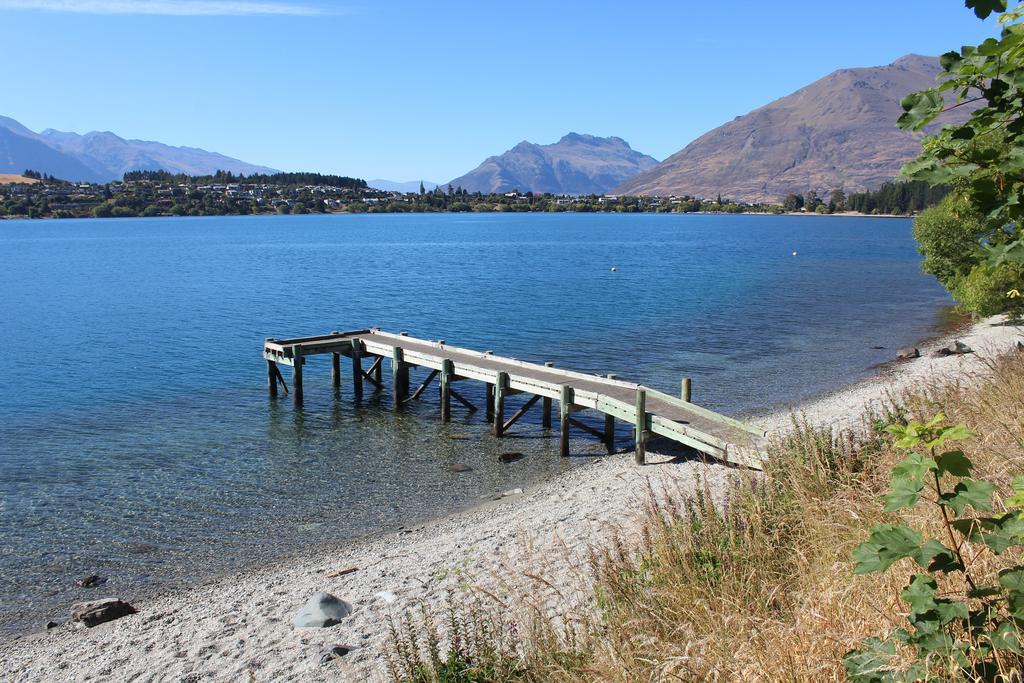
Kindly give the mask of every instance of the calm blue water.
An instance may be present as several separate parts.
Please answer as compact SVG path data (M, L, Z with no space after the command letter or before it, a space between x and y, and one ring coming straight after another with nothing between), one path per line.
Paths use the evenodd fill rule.
M19 629L65 614L70 601L101 594L73 587L74 579L93 572L110 578L102 593L129 597L230 569L471 505L489 494L528 484L603 451L585 438L573 445L580 457L561 461L533 415L506 440L489 437L481 413L470 417L455 404L452 424L438 424L436 391L401 417L390 413L387 393L353 403L349 385L333 396L326 357L308 362L304 410L266 397L262 339L375 326L596 373L612 372L675 393L681 376L693 377L695 401L737 415L812 396L868 374L869 368L930 333L948 296L934 280L921 274L907 219L684 215L461 215L304 216L0 222L0 324L6 346L0 420L0 626ZM507 450L529 455L511 466L496 461ZM470 464L473 472L452 474L449 465ZM466 386L470 400L482 399L482 388Z

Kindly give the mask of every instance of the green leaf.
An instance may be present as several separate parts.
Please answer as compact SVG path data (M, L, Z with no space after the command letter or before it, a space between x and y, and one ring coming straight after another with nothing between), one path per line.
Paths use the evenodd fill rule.
M963 567L956 558L953 552L936 539L930 539L917 552L914 557L915 561L922 567L932 572L937 571L948 573L955 571L962 571Z
M937 587L937 583L927 575L915 574L912 578L911 582L901 593L901 597L910 607L912 612L920 614L928 611L936 607L935 594Z
M951 521L952 526L972 542L979 542L984 544L996 554L1001 554L1011 547L1024 544L1024 521L1017 512L1010 512L998 517L986 517L959 519Z
M1014 493L1005 500L1004 503L1008 508L1017 508L1024 507L1024 476L1018 476L1013 478L1011 485Z
M975 436L963 424L942 429L936 437L926 444L930 447L939 447L947 441L962 440Z
M884 641L874 637L863 640L858 649L852 650L845 655L843 659L844 668L851 681L858 683L889 681L893 680L891 662L896 653L895 644L889 641Z
M909 94L901 100L901 105L905 112L898 118L897 125L901 128L906 129L919 130L928 124L942 111L944 104L942 96L934 88Z
M962 514L963 510L969 505L980 511L988 511L992 510L991 499L996 487L989 482L982 480L962 479L956 486L952 492L943 494L939 499L945 504L952 508L958 516Z
M920 549L922 538L920 534L905 525L882 524L874 527L867 541L857 546L852 553L855 561L854 574L862 574L885 570L900 559L914 556Z
M1005 12L1007 8L1007 0L965 0L965 3L968 8L972 9L978 18L985 19L994 12Z
M945 625L957 619L968 619L969 613L966 603L947 599L939 599L935 601L934 610L939 617L941 624Z
M939 474L948 473L955 476L962 477L966 477L970 476L972 465L971 460L961 451L949 451L940 455L936 460Z
M998 626L996 630L985 632L994 649L1008 651L1018 654L1022 653L1020 642L1016 627L1012 624L1008 622L1003 622Z
M930 457L925 457L915 452L911 452L897 465L892 469L890 493L883 497L886 502L885 509L891 511L913 506L917 502L924 485L924 477L930 472L938 468L935 460Z

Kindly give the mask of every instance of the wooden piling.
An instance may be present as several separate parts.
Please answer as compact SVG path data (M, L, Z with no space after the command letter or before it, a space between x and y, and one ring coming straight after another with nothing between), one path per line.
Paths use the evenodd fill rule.
M383 386L383 376L382 378L383 370L383 357L378 357L371 369L374 378L376 383L377 390L380 390Z
M542 402L542 427L545 429L550 429L552 424L551 420L552 410L552 399L549 397L543 397ZM545 362L544 367L553 367L554 363L552 362Z
M304 363L304 358L297 354L293 356L292 377L292 393L295 404L301 404L303 401L302 367Z
M451 383L454 372L454 362L448 358L442 361L441 384L441 420L444 422L449 422L451 418Z
M407 383L403 386L402 375L404 375L406 383L408 379L408 373L404 372L403 351L401 347L396 346L393 350L391 365L392 372L393 396L393 409L399 410L408 391Z
M646 390L639 388L636 393L636 412L635 435L636 446L635 459L636 464L641 465L645 464L646 436Z
M692 390L692 383L690 378L683 378L681 382L681 399L687 402L691 402Z
M488 422L493 422L494 416L494 412L495 392L493 383L486 383L486 396L485 417Z
M275 398L278 396L278 392L277 373L276 362L271 360L267 360L268 382L268 389L270 397Z
M562 385L560 389L559 412L560 410L560 428L559 451L560 456L564 457L568 457L569 453L569 437L571 402L571 392L570 387L566 385Z
M502 371L497 374L496 381L494 385L495 398L494 403L493 428L494 436L501 437L504 431L504 416L505 400L508 388L508 381L509 377L507 372Z
M361 342L357 339L353 339L351 352L353 381L354 394L356 398L362 397L363 393L362 349Z
M332 353L332 373L331 377L332 381L332 387L335 389L339 389L341 384L340 353Z

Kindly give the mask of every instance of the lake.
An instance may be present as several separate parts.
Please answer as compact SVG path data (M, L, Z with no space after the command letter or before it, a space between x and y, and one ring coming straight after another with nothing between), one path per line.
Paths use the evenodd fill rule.
M676 394L681 377L693 377L695 402L730 414L745 415L795 403L864 377L902 347L932 334L950 298L934 279L920 272L909 220L862 217L600 214L368 215L171 218L0 222L0 325L7 342L0 413L0 625L9 630L39 629L48 618L64 618L71 602L101 594L73 586L88 573L109 577L102 593L130 598L298 552L465 508L494 493L531 484L604 453L593 438L573 441L573 458L557 457L557 439L544 437L536 410L505 439L492 438L483 419L454 404L451 424L438 422L436 390L399 416L390 412L390 396L369 391L357 405L346 382L339 397L331 391L329 355L310 359L304 371L305 405L268 399L262 340L372 326L587 372L609 373ZM483 388L466 383L465 396L480 405ZM512 465L497 461L506 450L528 455ZM632 446L626 429L619 429L623 450ZM451 473L453 463L470 465L472 472Z

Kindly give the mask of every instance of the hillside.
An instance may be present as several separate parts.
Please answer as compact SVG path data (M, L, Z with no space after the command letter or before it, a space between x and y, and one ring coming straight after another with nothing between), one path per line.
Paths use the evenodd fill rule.
M451 185L475 192L504 192L513 190L560 194L604 194L627 179L657 164L657 160L634 150L622 139L615 137L602 138L594 136L569 133L554 144L540 145L524 141L499 156L490 157L472 171L451 181Z
M127 170L161 170L192 175L212 174L218 170L226 170L237 174L274 173L275 169L251 164L217 153L190 147L176 147L153 141L127 140L109 132L92 132L82 135L49 129L37 134L11 118L0 116L0 172L20 172L31 169L63 179L77 181L105 182L120 179Z
M906 94L932 86L940 70L937 58L909 54L886 66L839 70L799 90L710 131L653 168L630 179L615 189L617 193L654 196L685 195L712 197L721 194L733 200L779 202L788 192L803 193L812 189L824 194L840 186L848 192L874 189L896 176L901 166L919 153L920 134L897 130L895 123L902 110L899 103Z

